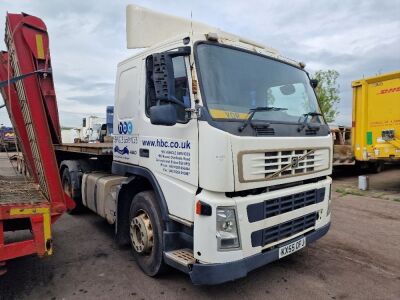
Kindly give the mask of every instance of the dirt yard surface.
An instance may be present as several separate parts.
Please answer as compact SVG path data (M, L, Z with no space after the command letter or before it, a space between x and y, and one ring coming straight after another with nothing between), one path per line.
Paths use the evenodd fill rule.
M370 177L372 191L360 194L357 191L357 175L345 171L334 175L332 218L332 227L325 237L301 251L250 273L246 278L218 286L193 286L185 274L172 270L163 277L156 279L145 276L135 263L129 248L119 249L113 241L113 227L92 213L72 216L64 215L53 227L55 254L48 258L28 257L17 259L7 263L8 273L0 278L0 299L201 299L400 299L400 205L397 194L400 188L400 167L393 167L388 170ZM4 155L0 153L0 172L11 171ZM376 192L386 194L384 197Z

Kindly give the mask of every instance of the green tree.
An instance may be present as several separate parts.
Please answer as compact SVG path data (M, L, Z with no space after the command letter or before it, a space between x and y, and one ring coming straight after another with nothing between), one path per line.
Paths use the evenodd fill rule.
M338 114L337 105L340 101L339 90L339 84L336 82L339 76L339 72L335 70L319 70L314 74L313 78L318 80L319 83L316 89L316 92L322 112L327 122L333 122Z

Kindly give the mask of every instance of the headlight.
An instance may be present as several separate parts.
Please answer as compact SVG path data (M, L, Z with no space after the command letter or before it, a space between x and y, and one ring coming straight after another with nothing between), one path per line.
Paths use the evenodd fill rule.
M218 250L228 250L234 248L239 248L240 244L238 234L238 230L236 218L236 213L234 208L230 207L217 207L216 214L216 234L218 242Z

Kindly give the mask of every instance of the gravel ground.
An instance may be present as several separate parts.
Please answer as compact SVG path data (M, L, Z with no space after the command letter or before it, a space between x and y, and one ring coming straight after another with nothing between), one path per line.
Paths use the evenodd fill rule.
M96 215L89 213L74 216L64 215L53 227L55 246L54 255L43 259L34 256L21 258L8 262L8 273L0 278L0 299L145 299L322 299L400 299L400 204L395 196L391 198L371 197L367 194L357 195L350 190L343 192L345 188L354 187L357 181L355 174L344 172L334 176L332 219L332 225L328 234L319 241L292 255L252 272L245 278L231 283L208 287L192 285L188 276L173 269L163 277L156 279L145 276L136 265L129 248L121 249L116 246L113 240L113 227ZM389 195L397 193L400 188L400 167L394 167L389 170L370 177L372 184ZM4 160L0 160L0 176L4 165Z

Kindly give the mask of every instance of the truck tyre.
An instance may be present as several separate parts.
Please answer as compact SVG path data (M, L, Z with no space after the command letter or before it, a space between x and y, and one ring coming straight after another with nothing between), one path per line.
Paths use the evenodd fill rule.
M75 196L73 192L73 188L71 182L71 178L68 167L63 170L62 177L62 186L65 193L74 201L76 205L75 208L67 210L68 214L75 214L83 211L84 207L81 199Z
M156 276L164 272L166 268L163 257L163 241L164 223L162 222L161 213L153 191L144 191L135 195L130 206L129 221L129 234L134 257L142 271L149 276Z
M373 173L379 173L383 171L384 169L384 162L380 161L378 161L371 164L371 169Z

